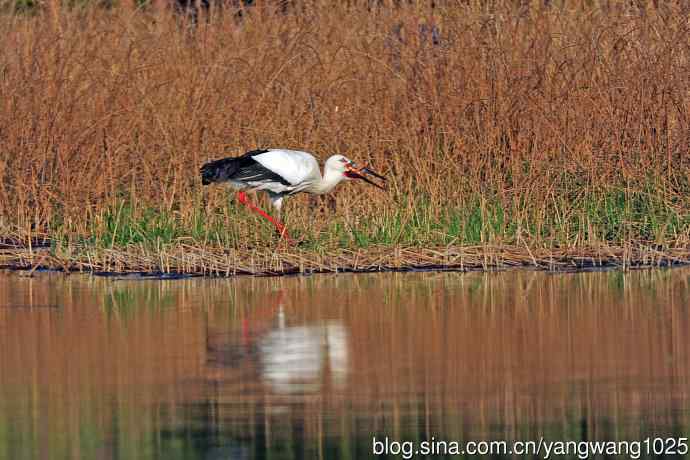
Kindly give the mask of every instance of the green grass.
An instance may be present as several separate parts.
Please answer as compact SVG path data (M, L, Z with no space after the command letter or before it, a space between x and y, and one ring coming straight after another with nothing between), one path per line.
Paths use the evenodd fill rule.
M442 207L432 205L424 196L417 197L412 207L387 209L376 215L365 215L352 221L337 212L326 216L330 223L316 231L310 222L292 221L288 208L287 224L293 235L303 240L302 248L309 250L324 248L365 248L372 245L436 246L490 244L572 246L601 242L615 245L636 242L670 245L687 237L690 231L690 215L647 189L632 192L619 189L612 189L604 192L565 197L538 205L526 201L514 201L508 205L498 197L491 199L478 195L462 203L448 203ZM137 205L122 201L89 220L86 233L81 234L60 219L55 219L49 233L64 246L75 242L83 246L103 248L123 248L134 245L153 250L182 242L201 247L273 247L278 242L271 224L239 207L230 199L224 207L212 209L199 207L183 214L176 210Z

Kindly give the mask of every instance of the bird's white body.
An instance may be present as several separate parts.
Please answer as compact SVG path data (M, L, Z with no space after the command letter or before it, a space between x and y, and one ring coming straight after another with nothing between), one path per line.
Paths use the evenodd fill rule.
M263 191L267 192L276 210L280 215L283 198L288 195L304 192L314 194L324 194L329 192L339 183L344 180L361 179L379 188L385 188L367 178L362 174L371 174L385 181L385 178L365 167L356 168L354 162L341 155L333 155L325 162L322 175L317 159L309 153L301 151L284 149L262 149L250 151L238 157L230 157L206 163L200 170L203 185L214 183L226 183L238 191L238 200L272 222L282 237L285 233L285 228L259 208L249 203L244 192L250 190Z
M280 149L270 149L266 152L252 156L253 160L260 164L265 168L281 177L285 182L272 180L244 178L240 181L230 179L230 183L236 190L263 190L281 195L305 192L316 194L322 194L327 193L335 187L339 182L345 178L342 173L345 169L338 166L339 158L345 158L341 155L335 155L329 158L324 167L324 175L321 174L318 162L314 156L306 152L294 150Z

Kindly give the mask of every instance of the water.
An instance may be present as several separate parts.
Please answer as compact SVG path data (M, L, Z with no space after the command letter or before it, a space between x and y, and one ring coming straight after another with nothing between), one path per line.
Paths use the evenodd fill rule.
M372 456L372 438L402 441L545 440L640 440L650 437L688 436L690 429L690 316L690 269L627 273L614 272L553 275L531 272L492 274L400 274L159 281L116 280L84 276L41 275L32 279L13 274L0 276L0 459L45 458L126 459L363 458Z

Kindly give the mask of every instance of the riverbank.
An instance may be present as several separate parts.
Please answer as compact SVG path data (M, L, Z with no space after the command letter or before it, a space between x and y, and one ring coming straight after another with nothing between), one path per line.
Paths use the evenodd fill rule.
M212 250L181 244L156 252L147 251L140 248L112 249L74 249L69 254L43 249L0 249L0 268L34 271L40 269L107 274L140 273L174 275L232 276L239 275L259 275L266 276L325 273L407 271L489 271L522 268L559 272L611 269L631 269L690 265L690 248L665 249L642 245L622 247L600 246L596 247L569 249L484 245L425 248L377 246L354 250L315 251L294 249L262 250Z

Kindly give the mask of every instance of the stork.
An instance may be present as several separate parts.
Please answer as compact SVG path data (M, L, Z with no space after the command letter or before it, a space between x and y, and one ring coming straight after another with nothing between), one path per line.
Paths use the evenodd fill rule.
M284 197L302 192L319 195L328 193L343 180L360 179L385 191L385 187L369 179L366 175L370 175L385 181L384 177L366 167L357 167L353 161L339 154L329 157L325 163L322 176L317 159L312 154L301 151L282 149L261 149L247 152L241 156L224 158L204 164L200 170L203 185L214 183L227 183L237 191L237 198L239 202L271 222L275 227L280 236L292 243L284 225L280 221L281 209ZM254 190L267 192L278 217L274 218L250 202L244 192Z

